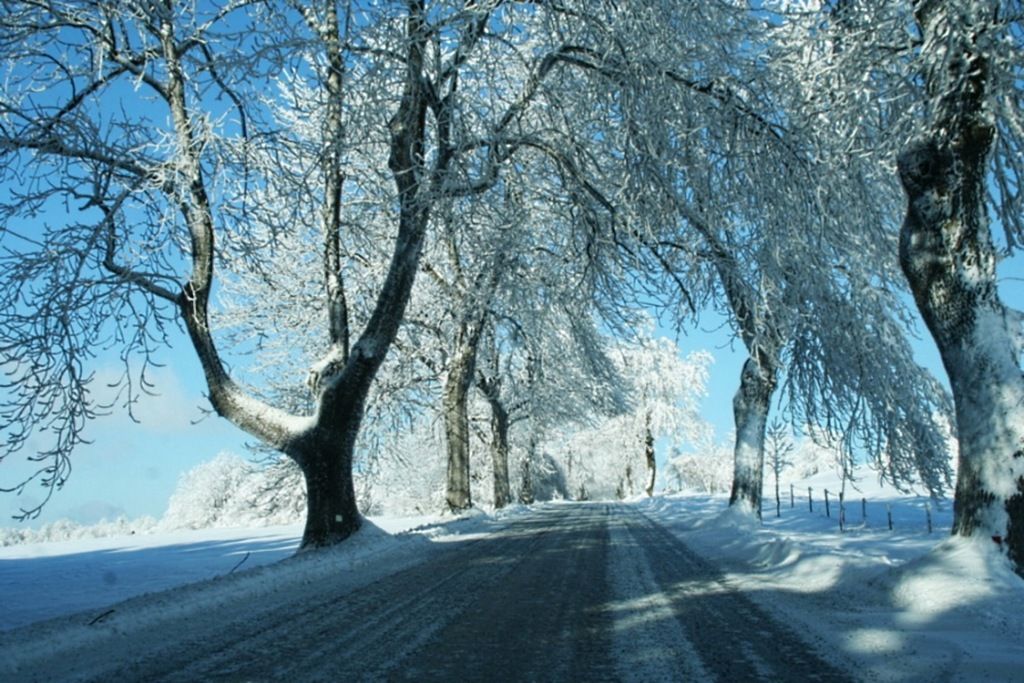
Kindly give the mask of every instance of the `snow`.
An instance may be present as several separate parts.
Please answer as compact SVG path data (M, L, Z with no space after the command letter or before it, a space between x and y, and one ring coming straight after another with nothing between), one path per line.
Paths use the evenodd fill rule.
M841 481L827 473L797 483L795 507L789 508L789 490L784 491L781 518L775 518L774 499L765 501L763 523L729 509L723 496L677 494L639 503L642 510L707 559L723 568L728 585L739 589L801 633L809 633L843 670L855 672L857 679L877 681L939 680L966 681L1024 681L1024 584L991 540L950 538L951 504L916 495L903 495L874 481L871 473L863 473L860 492L846 488L846 531L838 529L837 512ZM825 517L823 489L828 488L832 496L831 517ZM814 512L807 510L807 485L814 490ZM867 499L867 521L861 520L861 497ZM926 507L931 509L933 530L927 531ZM892 509L893 531L888 528L887 507Z
M951 505L912 494L899 494L865 474L856 492L847 484L847 527L839 531L834 497L831 518L825 516L822 491L838 492L842 483L827 473L797 483L795 507L790 508L787 488L781 518L774 517L774 501L766 501L763 525L744 513L728 509L724 496L676 494L626 502L663 526L724 572L726 586L739 589L819 647L838 667L865 681L940 680L1021 680L1024 663L1024 584L991 541L950 538ZM529 507L519 506L498 515L477 510L460 517L369 518L361 532L335 550L291 557L301 536L301 526L199 530L0 547L0 674L23 671L55 648L82 658L83 676L90 672L89 644L106 632L135 633L134 639L161 638L160 621L179 614L197 619L240 597L265 607L289 599L289 590L342 572L352 590L424 560L450 542L482 538L505 525L505 519L531 512ZM663 644L667 594L644 592L644 565L633 558L613 553L608 573L623 601L607 606L641 621L613 637L621 679L632 680L630 660L636 639ZM659 653L655 668L670 673L679 661L699 680L698 661L680 635L678 647ZM628 542L629 532L611 516L608 528L612 541ZM807 511L807 486L814 488L814 512ZM932 509L933 532L927 532L925 505ZM868 500L866 521L861 519L861 494ZM887 505L893 512L894 530L887 528ZM94 670L103 671L98 654Z
M227 574L237 565L247 568L275 562L293 554L301 537L302 525L252 529L210 529L20 545L0 548L0 630L11 629L40 620L87 610L101 612L109 605L141 594L154 592Z
M271 564L293 556L301 540L302 524L279 526L181 530L158 533L23 544L0 548L0 632L39 621L76 613L97 616L115 602L188 584L216 579L240 571ZM368 557L403 546L402 535L444 542L452 533L472 534L494 517L478 513L439 524L440 516L373 518L366 520L364 527L343 549L344 560L349 564L364 562Z

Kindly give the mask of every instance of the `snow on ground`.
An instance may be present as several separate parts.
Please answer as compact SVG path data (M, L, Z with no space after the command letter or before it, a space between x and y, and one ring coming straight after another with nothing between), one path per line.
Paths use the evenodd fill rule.
M1024 681L1024 585L990 541L973 542L950 538L951 506L920 496L900 494L864 475L859 491L847 488L845 531L838 530L838 481L826 474L798 484L793 508L785 488L782 517L774 517L774 500L766 500L763 526L729 510L722 496L672 494L632 503L725 572L727 581L804 634L858 679L884 681L955 680ZM470 541L504 526L504 517L524 512L520 507L496 516L477 511L460 518L369 519L360 534L336 549L292 558L301 530L299 526L252 529L219 529L0 547L0 649L17 639L20 658L44 655L31 649L52 647L52 636L87 643L113 609L119 632L133 628L156 630L168 613L197 614L239 597L266 602L288 599L289 587L340 573L352 590L423 560L447 541ZM825 515L823 489L831 490L831 518ZM813 489L814 510L807 510L807 486ZM931 509L933 530L928 533L926 509ZM192 584L174 592L158 592L182 584ZM892 511L894 530L888 528L887 510Z
M206 529L17 545L0 548L0 632L44 620L79 612L85 621L101 616L112 603L186 584L214 580L241 571L277 562L294 555L301 537L302 524L276 527ZM338 559L345 568L358 568L370 562L404 564L424 540L443 541L455 535L462 541L485 531L490 522L523 512L518 506L496 516L474 511L460 518L433 516L393 518L369 518L360 532L338 549Z
M926 497L902 494L878 484L870 473L864 474L860 492L847 490L846 531L839 531L837 493L841 483L826 473L796 487L795 507L790 508L787 486L780 518L775 517L774 493L765 501L763 526L728 509L724 496L671 495L639 503L641 509L726 572L728 583L747 592L750 597L817 642L860 679L883 681L1024 681L1024 581L1017 577L992 541L950 538L951 506L948 500L938 506ZM825 517L823 489L832 493L831 517ZM807 485L813 488L814 511L808 510ZM928 533L926 507L931 508L933 531ZM893 512L893 531L888 530L888 508ZM867 518L862 518L862 497L867 499Z

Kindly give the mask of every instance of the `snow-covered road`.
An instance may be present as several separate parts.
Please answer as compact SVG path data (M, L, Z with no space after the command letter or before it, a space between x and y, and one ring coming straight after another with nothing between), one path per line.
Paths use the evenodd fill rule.
M40 631L34 639L19 637L18 664L7 680L295 680L848 680L838 669L817 657L808 645L722 581L720 573L633 506L590 504L547 507L510 520L494 532L447 543L423 543L422 552L390 566L389 572L360 571L357 583L350 572L333 571L328 557L301 557L211 586L189 587L139 599L139 611L126 602L110 619L65 630Z

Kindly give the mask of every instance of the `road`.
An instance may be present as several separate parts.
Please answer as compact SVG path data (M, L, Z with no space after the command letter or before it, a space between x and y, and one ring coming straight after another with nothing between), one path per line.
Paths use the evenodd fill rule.
M746 681L757 680L842 681L850 678L816 656L806 644L725 583L720 574L664 529L631 507L596 504L551 506L517 519L499 532L433 552L423 561L354 591L326 580L314 582L286 600L247 601L184 624L162 626L163 638L136 638L130 633L119 633L122 662L103 672L88 674L106 680L185 681L349 681L404 680L427 681Z

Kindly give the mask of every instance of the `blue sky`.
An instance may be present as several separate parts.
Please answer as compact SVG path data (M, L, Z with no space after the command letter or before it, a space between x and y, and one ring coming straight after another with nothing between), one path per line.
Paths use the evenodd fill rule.
M66 517L85 523L118 516L161 515L181 474L225 449L242 454L248 437L225 420L203 413L205 387L198 362L183 335L177 338L174 348L161 351L157 359L165 365L153 374L159 395L142 397L135 414L141 422L134 423L123 410L96 420L86 431L91 444L81 446L75 455L72 475L62 491L56 493L35 525ZM708 317L700 327L678 337L681 354L707 348L716 358L710 370L708 393L702 404L703 417L715 427L717 440L726 439L732 427L731 401L745 356L740 343L731 340L729 328L719 319ZM1024 256L1020 254L1000 267L1002 300L1016 308L1024 307ZM0 495L0 527L16 524L9 515L44 496L44 491L31 485L20 499L12 495ZM944 380L940 360L932 340L920 324L921 338L914 343L918 359ZM17 454L3 463L4 481L10 482L12 474L28 467ZM113 376L116 361L111 360L107 370Z

